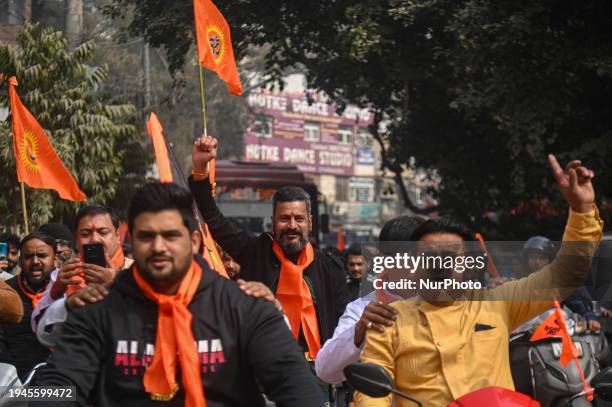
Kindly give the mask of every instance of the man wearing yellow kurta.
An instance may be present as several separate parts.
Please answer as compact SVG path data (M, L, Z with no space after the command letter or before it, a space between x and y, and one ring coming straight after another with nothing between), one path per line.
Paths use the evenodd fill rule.
M509 363L508 342L510 332L519 325L553 306L552 289L563 298L583 283L590 269L592 258L602 235L603 223L594 204L595 199L591 178L595 175L578 161L571 161L563 172L553 155L548 158L558 186L571 209L563 237L563 245L553 263L528 277L507 283L492 290L472 293L471 300L438 302L430 302L423 300L405 300L392 304L398 311L396 322L382 333L375 330L368 330L361 361L383 366L394 380L397 389L423 402L424 406L442 407L465 394L489 386L497 386L514 389ZM355 398L357 407L391 406L392 398L372 398L358 392ZM395 397L395 407L412 406L411 402Z

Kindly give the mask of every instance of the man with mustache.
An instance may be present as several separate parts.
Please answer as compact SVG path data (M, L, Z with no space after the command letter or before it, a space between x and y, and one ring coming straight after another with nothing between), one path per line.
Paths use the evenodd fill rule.
M348 301L343 266L338 260L314 250L308 239L312 224L309 195L302 188L286 187L277 190L273 198L272 234L265 233L256 237L225 219L216 205L208 175L208 162L216 157L218 142L214 137L204 136L194 143L192 154L193 168L190 186L200 210L215 241L241 265L240 278L262 282L272 289L282 306L290 322L293 334L300 344L306 358L314 369L314 358L325 341L331 337ZM328 385L321 381L321 390L328 394Z
M131 269L119 273L114 284L107 289L98 285L102 301L77 310L70 313L59 341L47 364L36 376L34 386L76 386L77 405L113 406L263 407L265 403L262 392L279 407L321 407L322 399L307 366L280 313L269 302L246 295L236 283L218 276L198 254L201 238L193 212L193 197L188 190L175 184L150 183L136 191L128 211L128 222L135 264ZM87 290L93 292L95 285L91 284ZM72 401L58 405L74 405Z
M22 272L6 282L19 294L24 307L24 318L19 324L11 325L0 325L0 362L12 364L16 367L19 376L23 376L38 363L45 361L49 353L48 349L40 344L30 325L30 317L33 309L41 297L48 283L51 271L55 269L55 239L38 232L34 232L23 239L20 246L20 255L19 260Z
M382 332L370 329L367 333L361 361L383 366L394 381L397 389L433 407L442 407L466 394L490 386L514 389L510 368L508 343L511 330L552 306L554 296L566 297L583 284L590 270L593 257L602 236L603 223L595 205L595 195L592 183L594 173L577 160L569 162L564 171L552 154L548 158L554 178L569 207L569 214L563 238L563 245L552 263L528 277L509 282L490 290L422 290L414 300L399 301L392 304L397 313L392 325ZM418 227L410 238L416 242L416 253L429 253L462 256L475 240L474 234L465 227L445 220L428 220ZM374 398L356 392L356 407L387 407L393 405L392 397ZM419 270L415 275L436 279L434 273L442 272L443 276L466 281L466 273L462 275L456 264L452 270ZM409 401L396 398L395 407L414 405Z
M31 321L33 330L41 334L40 338L51 347L53 339L59 333L51 331L51 325L57 325L54 330L60 328L60 324L66 320L68 310L84 306L88 303L96 301L85 288L90 284L108 286L113 282L117 273L128 268L133 264L133 260L124 256L119 239L119 230L120 218L109 208L98 205L91 205L82 208L77 214L75 222L75 239L78 256L65 261L60 269L51 275L51 282L33 313ZM103 244L107 265L103 267L97 265L84 263L83 250L83 245L97 243Z

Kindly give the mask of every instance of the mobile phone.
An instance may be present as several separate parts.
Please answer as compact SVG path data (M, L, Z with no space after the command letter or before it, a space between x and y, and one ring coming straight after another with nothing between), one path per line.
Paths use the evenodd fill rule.
M7 261L8 253L8 244L4 242L0 242L0 267L5 269L8 265Z
M84 258L84 263L96 265L103 267L106 267L106 263L104 247L101 243L95 243L91 244L86 244L82 245Z

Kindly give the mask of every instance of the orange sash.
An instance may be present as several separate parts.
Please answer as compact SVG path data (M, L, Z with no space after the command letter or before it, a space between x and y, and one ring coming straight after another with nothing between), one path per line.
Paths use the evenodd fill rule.
M199 285L202 275L202 271L199 265L194 261L191 267L183 279L175 296L157 293L143 278L135 265L133 275L136 282L146 297L158 304L158 311L157 332L154 357L144 376L143 381L146 392L151 393L151 400L170 400L176 393L179 387L176 381L177 350L182 376L182 382L185 390L186 406L191 407L205 407L206 405L201 377L199 360L194 338L191 328L192 316L187 307L192 300Z
M114 256L111 257L111 264L114 269L118 272L123 268L125 261L125 257L121 246L119 246L117 251ZM67 287L66 292L66 296L70 296L77 291L83 288L87 285L84 279L82 269L79 274L74 276L73 279L79 281L79 285L71 285Z
M23 270L19 275L17 280L18 284L18 285L21 290L32 302L32 309L36 308L37 305L43 295L45 290L44 289L41 291L37 293L33 292L27 285L26 283L22 282L22 276L24 272Z
M284 311L290 323L292 333L297 340L301 326L311 357L315 358L321 347L318 322L316 312L310 290L306 282L303 278L303 271L311 264L314 259L314 250L309 242L300 254L296 265L286 258L282 249L275 240L273 243L273 250L276 256L281 261L281 267L277 290L275 294L277 298L281 303Z

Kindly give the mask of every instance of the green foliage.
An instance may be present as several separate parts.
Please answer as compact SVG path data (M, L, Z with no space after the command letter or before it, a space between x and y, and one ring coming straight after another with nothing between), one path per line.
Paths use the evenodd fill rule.
M340 0L315 2L284 0L229 0L216 3L232 28L232 36L237 55L243 55L249 46L268 45L264 72L279 81L285 69L297 66L306 70L309 86L322 90L341 104L350 102L373 108L388 123L381 137L388 147L385 163L392 168L405 167L413 156L417 166L435 169L442 182L437 194L444 212L466 219L492 237L511 239L538 233L558 238L564 206L547 167L546 153L553 152L563 161L578 157L597 172L596 185L600 197L612 197L611 144L611 115L608 101L612 96L612 46L610 26L612 4L603 0L581 2L464 0ZM129 9L133 14L128 32L145 35L153 45L166 49L172 72L179 71L194 36L192 0L176 0L170 6L164 0L114 0L107 10L115 18ZM540 221L551 209L557 210L556 221Z
M88 64L95 52L93 42L86 42L70 52L63 34L35 24L25 24L18 37L18 47L0 45L0 71L7 76L17 76L19 83L17 90L23 103L41 123L59 156L88 197L88 203L106 204L115 196L119 179L123 172L123 156L134 142L138 133L134 124L135 107L130 104L110 104L101 89L109 71L107 66L92 66ZM0 197L0 213L6 214L0 222L5 227L16 229L22 218L20 194L15 171L10 124L8 120L0 124L0 189L4 192ZM73 216L78 204L60 200L55 192L27 189L29 218L34 227L50 220L62 220ZM4 81L1 85L0 105L8 106L8 84Z

